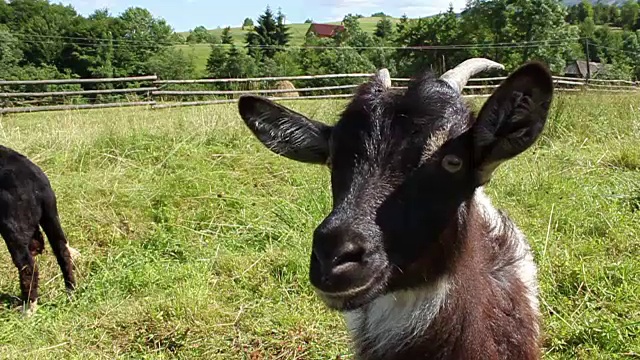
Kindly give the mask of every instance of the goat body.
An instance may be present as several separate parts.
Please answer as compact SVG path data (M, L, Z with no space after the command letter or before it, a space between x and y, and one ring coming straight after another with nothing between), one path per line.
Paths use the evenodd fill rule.
M239 112L248 128L270 151L297 161L327 165L331 171L333 209L314 231L309 275L311 283L327 307L344 313L359 359L535 359L539 357L539 317L536 269L529 246L523 234L507 216L493 207L483 190L500 164L513 158L532 146L544 128L553 93L553 80L547 68L538 63L529 63L516 70L490 96L476 117L459 94L472 74L489 69L503 69L501 65L486 59L469 59L438 78L427 72L413 78L406 91L393 91L388 71L381 71L372 80L359 88L335 125L323 124L259 96L242 96L239 102Z
M75 281L72 265L72 257L79 255L76 250L68 246L66 237L59 220L55 194L45 173L36 165L23 155L4 146L0 146L0 234L4 239L12 259L19 272L21 294L22 300L28 304L30 308L34 310L38 297L38 269L34 259L37 255L42 253L45 245L40 226L44 230L62 272L66 288L70 291L75 288Z

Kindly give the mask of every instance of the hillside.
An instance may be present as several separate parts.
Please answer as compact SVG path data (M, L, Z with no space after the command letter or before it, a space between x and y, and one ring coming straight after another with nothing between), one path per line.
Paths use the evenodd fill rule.
M310 24L304 23L296 23L287 25L290 27L292 36L292 45L298 45L303 42L304 36L309 27ZM375 29L376 24L380 19L380 17L365 17L360 19L361 26L366 30L373 32ZM241 43L244 41L244 37L247 32L239 27L231 28L231 32L234 39L237 43ZM623 0L588 0L594 5L600 2L606 5L621 4L625 1ZM561 0L567 6L573 6L580 3L583 0ZM222 33L222 27L210 30L210 32L218 36ZM185 37L190 33L188 32L180 32L179 34ZM394 23L400 20L397 18L391 18ZM338 24L341 22L329 22L329 24Z
M196 68L200 71L204 71L211 47L207 44L189 44L187 45L177 45L176 48L194 55L196 63ZM290 39L290 45L295 46L303 45L305 36L310 24L302 23L288 25L291 36ZM231 35L236 45L241 46L245 45L245 38L248 31L239 27L231 28ZM380 18L378 17L367 17L359 19L361 27L366 31L373 33ZM223 28L209 30L213 35L220 37ZM400 20L396 18L391 18L392 22L396 23ZM190 33L187 32L178 33L185 37ZM329 24L338 24L341 22L332 22Z
M194 56L197 71L200 72L201 76L205 76L205 70L206 62L210 52L210 46L207 44L186 44L175 46L182 51ZM291 36L289 45L294 46L299 46L304 43L304 39L310 25L309 23L294 23L288 25ZM244 30L240 27L233 27L230 32L236 46L244 46L246 36L249 30ZM366 17L358 19L363 30L371 33L375 32L376 24L380 21L380 17ZM589 0L595 5L599 1L606 5L622 4L623 0ZM562 2L569 7L580 3L583 0L563 0ZM223 28L219 28L208 31L218 37L222 34ZM613 31L621 31L620 27L610 26ZM185 38L189 35L189 32L178 33ZM400 18L391 18L393 23L397 23ZM330 24L340 24L339 20L338 22L330 22Z
M291 36L290 43L292 45L301 45L304 41L304 37L310 25L307 23L296 23L286 25L289 27ZM364 31L375 32L376 23L381 19L378 17L365 17L358 20ZM247 31L242 29L241 27L233 27L231 30L231 34L234 40L238 44L243 44ZM209 32L217 36L220 36L222 32L223 28L211 29ZM189 32L178 33L184 37L188 36ZM394 23L400 20L396 18L390 18ZM340 22L329 22L329 24L340 24Z

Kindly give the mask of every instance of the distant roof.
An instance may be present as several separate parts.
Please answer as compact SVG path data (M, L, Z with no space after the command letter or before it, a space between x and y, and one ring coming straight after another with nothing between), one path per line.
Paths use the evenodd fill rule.
M586 78L588 72L587 69L587 62L583 60L578 60L569 64L565 69L565 75L575 75L584 78ZM589 69L592 77L593 77L600 72L609 68L610 67L597 62L589 62Z
M345 29L343 25L322 24L316 23L312 23L308 31L312 31L319 36L328 37L332 37L337 33Z

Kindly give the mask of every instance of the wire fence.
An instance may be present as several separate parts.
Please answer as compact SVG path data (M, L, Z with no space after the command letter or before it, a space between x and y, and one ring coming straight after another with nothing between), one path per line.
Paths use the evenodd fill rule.
M88 79L68 79L0 81L0 114L87 109L143 106L155 109L178 107L211 105L235 102L241 94L255 94L265 96L274 101L297 100L348 99L363 80L374 75L369 73L357 73L272 77L213 79L161 80L156 75L116 78ZM586 79L580 78L553 76L556 91L567 92L593 91L617 93L640 93L640 82L621 80ZM463 97L487 97L506 77L471 78L463 90ZM60 85L90 84L94 87L108 85L113 88L108 89L70 90L59 90ZM318 80L339 80L340 85L320 86L305 85L305 81L316 82ZM405 89L409 78L392 78L392 89Z

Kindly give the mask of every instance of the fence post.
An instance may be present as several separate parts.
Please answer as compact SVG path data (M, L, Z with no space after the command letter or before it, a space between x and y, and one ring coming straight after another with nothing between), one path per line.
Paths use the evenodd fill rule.
M0 102L0 115L1 115L3 111L2 110L6 107L8 107L8 103L9 99L7 97ZM4 86L2 85L0 85L0 93L3 93L4 91ZM0 79L0 81L3 81L3 79Z
M590 57L589 44L589 40L585 38L586 61L587 71L587 76L585 80L585 87L588 87L588 84L591 77L590 64Z

